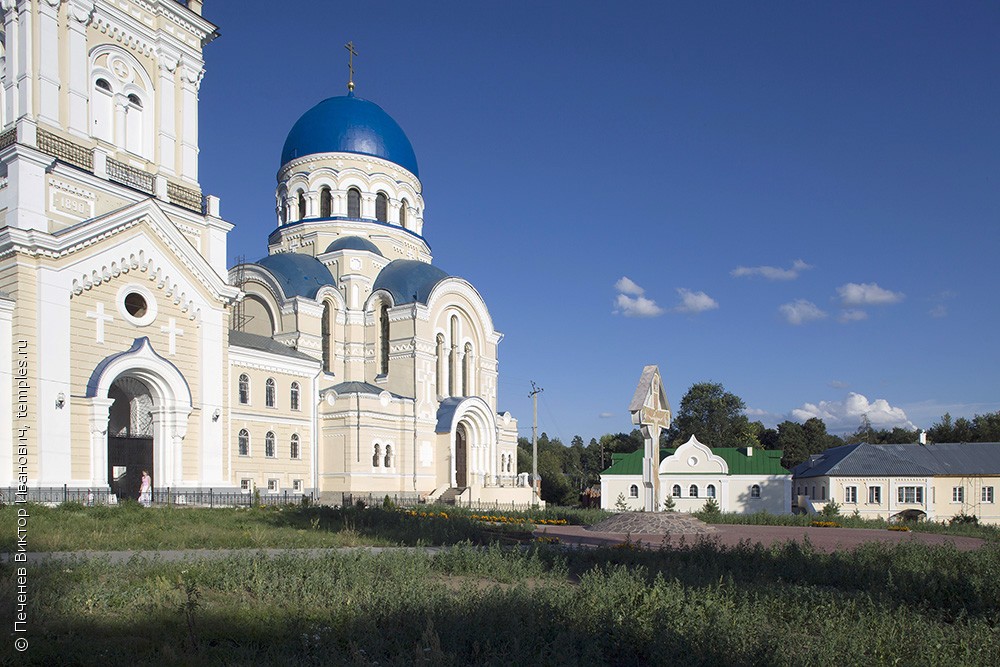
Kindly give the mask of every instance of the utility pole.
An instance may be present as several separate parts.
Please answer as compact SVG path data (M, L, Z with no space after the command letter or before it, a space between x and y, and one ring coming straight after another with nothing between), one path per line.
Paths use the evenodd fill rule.
M534 381L531 381L532 390L528 396L533 399L533 415L532 438L532 475L533 505L537 505L540 494L540 485L538 481L537 458L537 395L544 390L537 386Z

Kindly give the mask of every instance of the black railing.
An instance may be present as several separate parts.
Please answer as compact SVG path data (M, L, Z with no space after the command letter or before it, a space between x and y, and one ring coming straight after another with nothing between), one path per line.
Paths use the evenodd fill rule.
M178 489L167 487L152 489L152 505L158 506L225 507L239 507L287 505L296 505L313 502L315 498L314 494L293 492L286 490L276 493L252 493L231 489ZM100 489L72 488L65 485L61 487L30 487L25 495L18 495L15 488L0 489L0 502L7 504L17 502L27 502L45 504L59 504L69 502L75 502L88 506L111 505L117 504L121 500L105 488Z
M37 147L41 151L59 159L67 163L89 171L93 171L93 154L91 150L38 127L36 133Z

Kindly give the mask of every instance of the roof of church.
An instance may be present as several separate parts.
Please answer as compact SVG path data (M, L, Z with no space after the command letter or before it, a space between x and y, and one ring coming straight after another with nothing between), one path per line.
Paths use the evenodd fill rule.
M3 298L9 300L13 300L13 297L7 293L1 290L0 291L0 298Z
M274 277L282 289L286 297L303 296L310 298L314 298L321 287L328 285L335 285L335 280L327 267L313 256L300 253L289 252L270 255L260 259L255 263L268 270Z
M332 390L339 395L350 394L362 394L379 395L386 390L370 383L357 381L348 381L331 386L324 391ZM400 398L406 397L390 392L393 397Z
M376 254L380 256L384 256L377 246L369 240L355 235L341 237L333 241L326 249L326 253L342 250L351 250L368 251Z
M397 164L419 177L418 165L411 143L399 125L376 103L351 95L332 97L322 101L304 113L293 126L285 141L281 157L282 166L294 159L317 153L344 152L378 157Z
M279 355L319 362L312 357L298 350L294 349L267 336L236 330L229 330L229 345L247 348Z
M395 305L412 303L415 297L417 302L426 304L430 294L434 287L442 280L449 277L446 272L428 263L416 260L397 259L391 262L381 270L374 283L372 290L376 291L381 289L390 292Z
M721 448L710 448L713 454L725 460L731 475L772 474L789 474L788 470L781 466L780 462L783 452L779 450L765 450L761 448L754 448L752 456L748 456L743 448ZM604 475L642 475L642 462L644 453L642 449L629 453L612 453L612 465L600 474ZM660 460L675 453L676 449L660 448Z
M793 472L797 478L828 476L867 476L871 475L898 476L968 475L1000 475L1000 443L941 443L929 445L912 444L878 445L860 443L830 448L796 467Z

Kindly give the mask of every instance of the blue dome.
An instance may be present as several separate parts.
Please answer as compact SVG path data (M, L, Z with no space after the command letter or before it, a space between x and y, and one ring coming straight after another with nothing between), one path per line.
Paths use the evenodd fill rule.
M370 240L357 236L352 235L341 237L330 243L325 252L328 253L341 250L347 250L368 251L376 254L380 256L384 256L382 252Z
M281 155L282 166L294 159L313 154L333 152L345 152L378 157L394 163L419 176L416 158L411 144L402 129L383 109L373 102L352 95L332 97L318 103L299 118L287 136Z
M429 296L434 287L442 280L449 277L447 273L427 263L416 260L410 260L399 259L391 262L381 270L374 283L372 291L385 290L391 294L395 305L414 302L414 294L419 303L426 304Z
M302 296L314 299L320 288L326 285L335 285L335 280L327 267L314 257L299 253L290 252L270 255L258 260L256 264L268 270L278 283L287 298Z

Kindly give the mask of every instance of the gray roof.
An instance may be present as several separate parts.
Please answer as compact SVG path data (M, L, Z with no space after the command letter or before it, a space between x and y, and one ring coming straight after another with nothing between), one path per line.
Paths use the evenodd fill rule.
M338 395L351 394L359 394L380 395L385 389L366 382L354 381L347 381L329 387L323 391L334 390ZM389 392L393 397L400 398L405 397Z
M229 344L235 346L276 354L289 357L312 361L318 364L321 363L312 357L275 340L269 337L236 330L229 330Z
M449 277L447 273L428 263L416 260L397 259L391 262L381 270L374 283L372 291L385 290L391 294L395 305L413 303L415 296L418 303L426 304L430 294L434 287L442 280Z
M0 298L1 298L13 301L13 297L9 294L1 290L0 291Z
M467 398L463 397L448 397L441 401L437 414L437 422L435 430L436 433L447 433L451 431L453 420L458 407Z
M267 256L257 261L256 265L264 268L275 278L287 298L302 296L314 299L320 288L326 285L335 285L335 280L327 267L313 256L294 252L286 252Z
M329 244L325 252L327 253L344 250L368 251L380 256L384 256L375 244L368 239L354 235L349 235L338 238Z
M796 478L804 478L824 476L867 476L871 475L894 476L974 475L1000 475L1000 443L945 443L926 445L915 444L903 445L873 445L862 443L831 448L794 468L793 473Z

